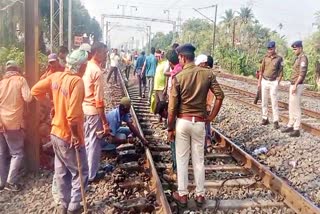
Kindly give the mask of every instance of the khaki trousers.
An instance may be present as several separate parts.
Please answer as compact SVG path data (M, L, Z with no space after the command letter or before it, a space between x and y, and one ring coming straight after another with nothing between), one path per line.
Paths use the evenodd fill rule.
M278 100L278 82L277 80L273 81L269 81L264 79L262 79L261 85L262 101L261 106L262 104L262 117L263 119L267 119L268 117L268 106L269 94L270 92L272 109L273 117L273 122L279 121L279 117Z
M204 196L205 192L204 187L205 176L204 159L204 153L205 131L205 122L193 122L186 120L178 118L176 122L176 152L177 170L178 190L179 196L188 195L188 168L190 153L191 151L192 158L192 162L196 187L196 195L200 195Z
M287 126L289 127L293 127L295 131L300 129L301 119L301 98L304 86L303 84L298 84L300 85L297 85L296 93L294 94L292 94L293 85L290 86L289 93L289 121Z

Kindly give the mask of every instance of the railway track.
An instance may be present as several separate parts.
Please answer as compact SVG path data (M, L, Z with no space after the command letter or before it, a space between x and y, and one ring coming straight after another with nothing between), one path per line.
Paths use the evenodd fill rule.
M255 94L238 88L223 84L220 84L222 87L225 93L225 95L237 101L245 104L257 109L261 109L261 105L256 105L253 103L255 96ZM301 127L307 132L312 134L316 136L320 136L320 112L318 112L308 109L302 108L302 118ZM289 108L288 103L287 103L280 101L278 102L279 108L280 118L283 122L287 123L289 119L289 115L288 108ZM269 112L273 112L270 109Z
M311 213L313 214L320 213L320 209L315 206L307 199L293 189L282 180L257 161L251 156L215 129L213 129L214 139L216 143L214 147L214 153L206 154L205 159L206 182L205 180L206 196L207 200L201 209L197 208L193 200L189 200L187 209L179 209L172 199L170 194L172 190L176 189L177 185L175 180L168 179L164 175L172 173L170 147L166 142L166 131L162 124L159 124L157 118L149 112L149 107L146 99L139 99L137 84L135 81L130 81L126 86L122 81L122 85L126 95L129 96L132 102L132 111L133 117L140 130L144 133L145 138L149 140L150 144L146 150L147 165L148 169L152 174L151 181L154 185L154 190L157 196L157 204L160 206L156 209L156 213L198 213L239 213L243 210L248 210L244 213ZM190 198L195 186L191 173L189 175L189 187L191 191ZM191 165L188 171L192 172ZM165 192L166 198L163 197Z
M229 73L223 72L219 73L216 73L217 77L220 77L228 79L235 80L242 82L244 82L248 83L252 85L257 85L257 80L255 79L251 79L247 77L243 76L235 75ZM304 96L314 98L320 99L320 93L315 91L308 90L304 90L303 93ZM279 90L281 91L288 92L289 90L288 86L279 86Z

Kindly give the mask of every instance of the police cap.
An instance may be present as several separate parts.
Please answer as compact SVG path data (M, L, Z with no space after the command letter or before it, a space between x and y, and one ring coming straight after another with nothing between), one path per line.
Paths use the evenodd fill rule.
M192 44L186 43L188 44L181 45L176 48L177 53L180 54L193 54L196 49Z
M275 41L269 41L267 45L267 48L275 48L276 44Z
M291 46L293 48L299 48L303 47L302 42L301 40L297 40L299 41L295 41Z

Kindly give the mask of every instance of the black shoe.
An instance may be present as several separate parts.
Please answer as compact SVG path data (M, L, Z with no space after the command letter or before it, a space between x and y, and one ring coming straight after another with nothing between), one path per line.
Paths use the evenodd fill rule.
M12 184L8 183L5 185L5 189L9 191L16 192L22 191L20 190L22 189L20 185L16 184Z
M142 94L142 98L145 98L145 94Z
M279 123L277 120L275 123L274 121L274 129L279 129L280 128Z
M299 130L295 130L288 135L291 137L299 137L300 135L300 131Z
M259 97L257 95L254 100L254 104L257 104L259 99Z
M293 127L287 127L283 129L280 131L283 133L288 133L293 131Z
M269 124L269 120L267 119L263 119L261 125L268 125Z

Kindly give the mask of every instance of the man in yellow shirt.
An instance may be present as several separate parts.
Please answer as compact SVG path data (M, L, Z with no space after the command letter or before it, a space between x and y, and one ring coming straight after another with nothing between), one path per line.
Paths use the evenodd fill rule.
M60 198L61 207L61 213L80 213L82 209L80 204L82 200L80 178L77 165L76 153L75 149L78 149L82 168L82 174L84 185L86 188L88 175L88 167L84 142L84 129L83 131L84 116L82 108L82 104L84 97L84 85L83 81L79 75L85 70L88 55L84 50L76 50L66 57L67 62L65 72L57 72L40 81L32 88L31 93L37 100L41 100L45 98L47 93L51 92L55 113L52 120L51 139L55 154L55 175L56 183Z
M164 92L163 94L166 84L165 68L167 63L167 62L164 58L164 52L162 52L159 50L157 50L155 55L157 59L158 63L156 69L154 80L153 92L155 97L155 105L153 106L157 106L157 105L160 101L164 101Z
M3 78L0 82L0 192L5 189L12 191L18 191L22 189L17 183L19 178L18 176L22 163L24 155L24 136L22 128L23 128L23 114L25 102L30 102L32 98L29 87L26 80L19 72L19 68L16 62L11 60L6 63L6 72ZM11 160L8 164L8 156L11 155ZM6 170L9 163L9 172Z

